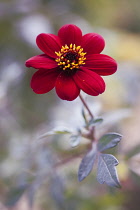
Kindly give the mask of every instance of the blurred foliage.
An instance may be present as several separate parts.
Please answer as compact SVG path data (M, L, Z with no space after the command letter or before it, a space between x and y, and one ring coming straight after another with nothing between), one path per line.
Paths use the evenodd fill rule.
M6 201L15 210L28 210L31 205L36 210L43 210L48 209L53 210L61 209L91 210L89 209L103 210L126 210L139 209L140 203L139 197L140 189L139 151L140 97L140 61L139 57L140 41L140 11L140 0L98 0L70 0L0 0L0 7L0 99L0 210L6 210L10 207L5 206ZM40 53L35 43L35 38L38 34L43 32L50 33L56 33L60 26L66 23L73 23L78 25L83 31L83 33L94 32L99 33L106 39L106 47L103 53L113 56L118 62L118 72L109 78L105 78L107 85L107 90L103 95L96 98L87 97L91 105L94 103L93 110L97 116L101 114L104 119L104 128L98 127L97 134L105 130L110 131L108 124L112 123L111 129L115 131L123 134L123 140L117 152L117 158L121 161L118 167L122 189L113 192L105 186L97 183L94 175L95 171L81 183L78 183L76 174L81 158L71 158L82 152L86 152L85 143L80 141L80 148L71 148L68 135L57 135L53 138L49 137L46 139L38 139L38 136L54 128L56 124L60 125L62 122L72 124L76 129L81 122L78 115L81 115L80 104L78 100L71 102L60 101L57 97L54 90L49 93L42 95L37 95L33 93L30 87L30 79L35 69L26 69L24 65L26 59L32 56ZM63 158L69 160L66 164L58 165ZM21 187L26 185L26 189Z

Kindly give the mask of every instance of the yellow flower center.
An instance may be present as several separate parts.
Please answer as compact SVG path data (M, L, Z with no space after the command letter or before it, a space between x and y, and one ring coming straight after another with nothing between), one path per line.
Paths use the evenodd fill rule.
M70 69L70 70L74 69L78 69L81 65L85 64L86 56L85 58L86 53L83 52L83 48L80 47L82 46L77 46L74 44L70 44L70 46L67 45L63 46L62 47L60 51L59 52L55 52L55 54L59 57L54 60L58 63L58 64L63 70Z

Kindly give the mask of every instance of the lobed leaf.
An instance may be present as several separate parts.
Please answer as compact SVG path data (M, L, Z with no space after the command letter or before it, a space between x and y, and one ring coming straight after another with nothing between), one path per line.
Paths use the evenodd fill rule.
M119 162L118 161L113 155L109 154L101 154L99 155L98 164L97 175L97 179L100 184L106 183L108 185L112 187L116 187L120 188L121 187L120 184L115 166L117 166Z
M87 177L91 171L95 162L97 154L97 151L95 143L92 147L92 149L85 155L80 164L78 172L78 180L81 181Z
M123 136L117 133L109 133L104 135L99 139L97 146L98 150L101 152L108 149L116 146L120 141L122 137Z

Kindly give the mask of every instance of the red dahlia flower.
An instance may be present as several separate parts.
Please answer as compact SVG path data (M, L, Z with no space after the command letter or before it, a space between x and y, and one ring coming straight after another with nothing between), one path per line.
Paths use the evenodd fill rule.
M86 93L93 96L97 96L105 91L105 85L104 81L100 75L104 76L113 74L117 69L117 65L116 61L112 58L106 55L99 53L104 49L105 43L104 39L99 34L93 33L89 33L82 36L82 31L76 25L68 24L61 27L58 32L58 36L51 34L47 34L43 33L38 35L36 41L36 42L41 51L42 50L44 54L38 55L31 58L26 61L26 67L32 67L39 70L32 76L31 82L31 87L35 93L40 94L47 93L55 87L56 93L61 99L71 101L77 98L80 93L80 90L82 90Z

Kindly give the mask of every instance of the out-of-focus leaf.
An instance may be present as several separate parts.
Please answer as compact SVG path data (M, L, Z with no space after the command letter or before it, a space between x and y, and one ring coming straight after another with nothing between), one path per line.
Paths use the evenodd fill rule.
M16 203L21 197L25 191L27 189L28 185L23 185L18 187L17 187L11 190L7 196L7 198L5 204L6 206L10 206L11 207L15 205Z
M52 130L41 135L39 138L43 138L54 135L59 134L71 134L72 132L73 131L68 128L64 127L59 127L57 128L56 128Z
M71 132L67 130L62 130L64 131L54 131L54 134L67 134L71 133Z
M30 207L31 209L33 206L35 196L36 190L32 184L27 191L27 196L28 204Z
M117 166L119 162L118 161L113 155L109 154L100 154L99 157L98 162L97 179L100 184L106 183L108 185L112 187L116 187L120 188L121 187L120 184L115 166Z
M72 135L70 138L70 143L72 147L75 147L79 145L81 138L81 136L79 135Z
M137 145L129 151L126 155L127 158L130 158L139 153L140 153L140 144Z
M89 121L89 125L95 126L100 124L104 121L103 120L102 118L95 118L97 119L92 119Z
M88 176L92 169L95 162L96 158L97 151L96 146L94 143L92 146L92 149L85 155L80 164L78 174L78 180L81 181Z
M101 152L108 149L116 146L120 141L122 137L123 136L117 133L109 133L104 135L99 139L97 146L98 150Z
M129 160L130 161L127 161L129 165L129 169L130 169L139 176L140 176L140 166L139 168L140 162L140 153L135 154L137 155L132 156Z
M65 188L64 186L63 179L59 176L56 174L54 174L51 178L51 182L50 186L49 190L50 188L50 193L57 206L57 209L66 209L65 206L65 201L64 192Z
M125 119L132 116L132 110L127 108L128 109L118 109L114 111L108 112L107 113L102 115L102 116L104 120L102 125L103 127L108 126L112 126L124 119Z
M82 108L82 115L85 121L86 124L87 122L87 121L85 113L84 108Z

